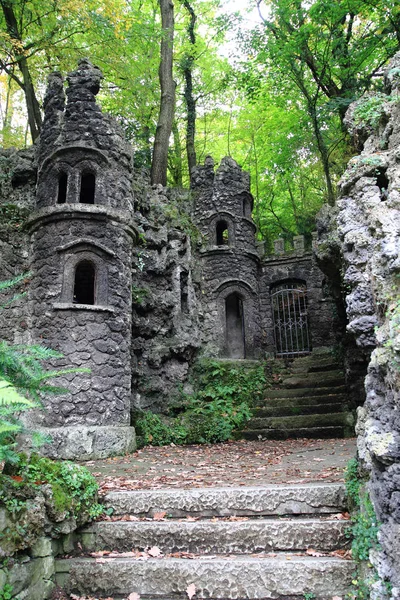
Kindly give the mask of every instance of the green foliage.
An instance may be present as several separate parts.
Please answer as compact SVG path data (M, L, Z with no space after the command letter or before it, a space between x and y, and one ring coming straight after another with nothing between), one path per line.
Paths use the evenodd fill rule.
M355 457L348 462L345 473L345 477L346 489L347 497L350 503L351 507L356 508L360 507L360 491L361 481L359 477L358 466L358 462Z
M16 205L9 203L0 205L0 223L3 223L10 227L17 229L21 227L24 223L29 213L28 209L20 207ZM23 274L22 278L26 276Z
M86 468L75 464L69 461L54 461L36 454L32 453L29 458L23 454L19 454L17 464L9 468L8 473L21 478L20 486L29 485L39 486L43 484L51 484L55 509L60 512L67 512L69 516L78 517L84 513L93 519L103 512L102 506L97 503L98 486L96 480Z
M378 92L373 95L359 100L354 111L354 120L356 125L362 124L363 125L369 126L375 129L379 124L385 113L385 104L393 102L386 94L378 93Z
M14 598L13 586L9 584L5 584L5 585L0 591L0 600L10 600ZM17 600L19 599L14 599Z
M379 524L369 495L365 488L363 479L359 475L359 467L356 458L350 460L347 466L345 476L347 495L352 513L352 526L348 534L352 539L352 558L357 562L357 572L352 581L352 589L346 597L349 600L369 600L371 587L379 578L377 573L369 562L369 556L370 550L379 548L378 540Z
M369 551L378 546L378 536L379 526L371 500L367 492L360 494L360 509L352 518L353 523L352 532L353 539L352 546L352 556L357 561L367 561L369 558Z
M180 398L170 409L173 416L165 417L147 412L139 415L136 425L140 445L150 444L155 445L222 442L232 438L234 431L242 429L251 417L251 406L262 393L267 382L263 366L237 367L234 362L203 359L196 364L193 374L194 393L190 395L182 394Z
M304 600L312 600L316 598L315 594L310 592L311 593L305 593L304 596Z
M149 290L147 288L139 287L135 285L132 285L132 300L134 304L139 305L139 306L143 304L146 299L150 294Z
M187 435L187 430L181 425L177 419L169 420L162 417L160 415L149 412L141 413L135 424L138 440L138 445L143 446L149 444L156 446L164 446L172 443L177 444L182 444L186 443Z

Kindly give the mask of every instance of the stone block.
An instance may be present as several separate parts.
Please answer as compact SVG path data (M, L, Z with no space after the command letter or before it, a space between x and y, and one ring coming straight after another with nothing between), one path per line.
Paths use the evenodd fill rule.
M37 540L34 544L31 549L31 556L35 558L36 557L46 557L52 555L52 539L43 537Z

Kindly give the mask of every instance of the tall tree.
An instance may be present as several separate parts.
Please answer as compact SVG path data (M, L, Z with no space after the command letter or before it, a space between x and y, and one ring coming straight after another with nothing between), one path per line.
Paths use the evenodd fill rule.
M152 163L151 170L151 180L152 184L161 184L165 186L167 182L168 154L169 142L173 124L175 107L175 94L176 84L173 78L173 52L174 30L174 6L171 0L159 0L162 24L162 34L160 56L159 76L161 95L159 114L154 142Z
M22 79L17 76L13 69L13 65L7 65L3 60L1 65L7 73L20 87L23 91L25 96L30 131L33 142L39 136L42 123L42 117L39 103L36 95L26 54L28 49L23 43L23 38L21 29L19 25L14 10L14 2L11 0L0 0L0 4L6 25L6 29L10 39L11 44L14 49L14 60L21 73Z
M190 46L190 50L186 53L181 60L181 66L185 81L184 96L186 107L186 148L188 164L189 176L191 176L192 168L196 166L195 134L196 128L196 102L193 91L193 67L195 60L195 48L196 42L195 27L197 18L193 7L188 0L182 0L182 3L189 15L189 22L187 28Z
M372 3L368 0L318 0L308 3L297 0L256 0L264 25L251 33L250 47L257 53L252 65L259 76L279 77L282 85L295 85L301 94L301 99L309 116L326 181L326 199L331 205L336 201L331 169L331 148L338 142L329 138L329 129L335 118L335 113L342 122L347 106L373 84L376 75L387 60L399 49L400 9L397 3L391 0L378 0ZM268 6L265 16L261 15L264 3Z

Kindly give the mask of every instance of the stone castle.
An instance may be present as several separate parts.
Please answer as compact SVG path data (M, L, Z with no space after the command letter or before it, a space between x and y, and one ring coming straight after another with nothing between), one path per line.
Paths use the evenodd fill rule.
M67 100L61 75L51 75L44 105L45 117L40 141L33 149L0 151L0 278L4 280L29 271L24 285L28 296L2 308L0 326L1 338L14 343L39 343L60 351L65 356L54 365L90 368L90 373L67 374L63 383L70 393L46 399L46 410L34 415L34 426L50 433L54 441L45 450L53 457L89 459L125 452L136 447L132 413L139 408L163 412L178 385L187 386L188 372L196 356L258 360L272 355L291 358L343 340L347 389L367 398L359 408L356 428L360 468L368 479L368 488L380 525L379 548L371 558L381 578L392 582L391 600L400 599L400 367L399 255L400 251L400 52L387 66L379 123L372 125L355 118L352 104L345 119L361 155L352 159L340 183L337 207L323 207L318 217L313 251L304 248L304 239L296 237L293 252L285 252L281 240L275 241L275 254L266 257L262 243L257 242L248 177L232 159L224 158L216 171L211 158L193 172L191 191L150 186L144 175L133 170L132 151L114 120L102 113L95 100L101 81L101 72L84 59L68 77ZM378 579L373 585L371 598L378 600L389 596Z
M256 228L251 216L253 205L249 177L231 158L224 158L216 171L211 157L193 172L191 192L152 186L132 168L132 151L116 123L95 103L102 76L98 69L83 59L75 72L69 74L67 91L60 73L51 74L44 102L45 117L39 144L31 151L4 154L11 176L3 182L2 196L28 212L24 229L2 235L2 279L29 270L28 300L3 312L2 335L9 340L43 344L64 354L57 366L90 367L90 373L71 374L63 381L70 394L46 399L46 411L35 415L35 425L50 433L53 441L46 449L50 456L80 459L102 457L131 450L135 447L135 433L131 421L132 409L164 410L178 384L184 385L193 359L199 355L240 359L261 359L267 355L294 356L335 343L334 302L327 290L326 279L301 236L296 238L293 252L285 253L282 240L275 241L275 254L266 258L263 243L256 242Z

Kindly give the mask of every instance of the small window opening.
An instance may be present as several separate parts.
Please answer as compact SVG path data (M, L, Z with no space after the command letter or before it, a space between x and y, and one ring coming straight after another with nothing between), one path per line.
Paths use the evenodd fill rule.
M243 200L242 211L244 216L248 218L251 218L251 211L252 213L251 207L251 203L249 198L245 197Z
M346 251L350 253L354 251L354 243L347 243L346 246Z
M221 221L217 223L216 232L216 241L218 246L222 246L230 244L229 243L229 239L228 226L226 222L225 221Z
M75 273L74 289L73 302L79 304L95 305L95 280L96 272L94 264L88 260L84 260L79 262L76 268Z
M94 204L95 196L95 175L92 173L84 173L81 178L81 183L79 203Z
M186 314L189 312L188 295L188 274L185 270L180 273L180 290L181 308L181 312Z
M68 178L66 173L62 173L59 175L58 184L58 193L57 202L58 204L62 204L66 203L67 193L67 182Z
M386 168L377 168L377 177L376 181L381 193L381 200L384 201L388 198L388 192L389 182L388 178L386 174Z

